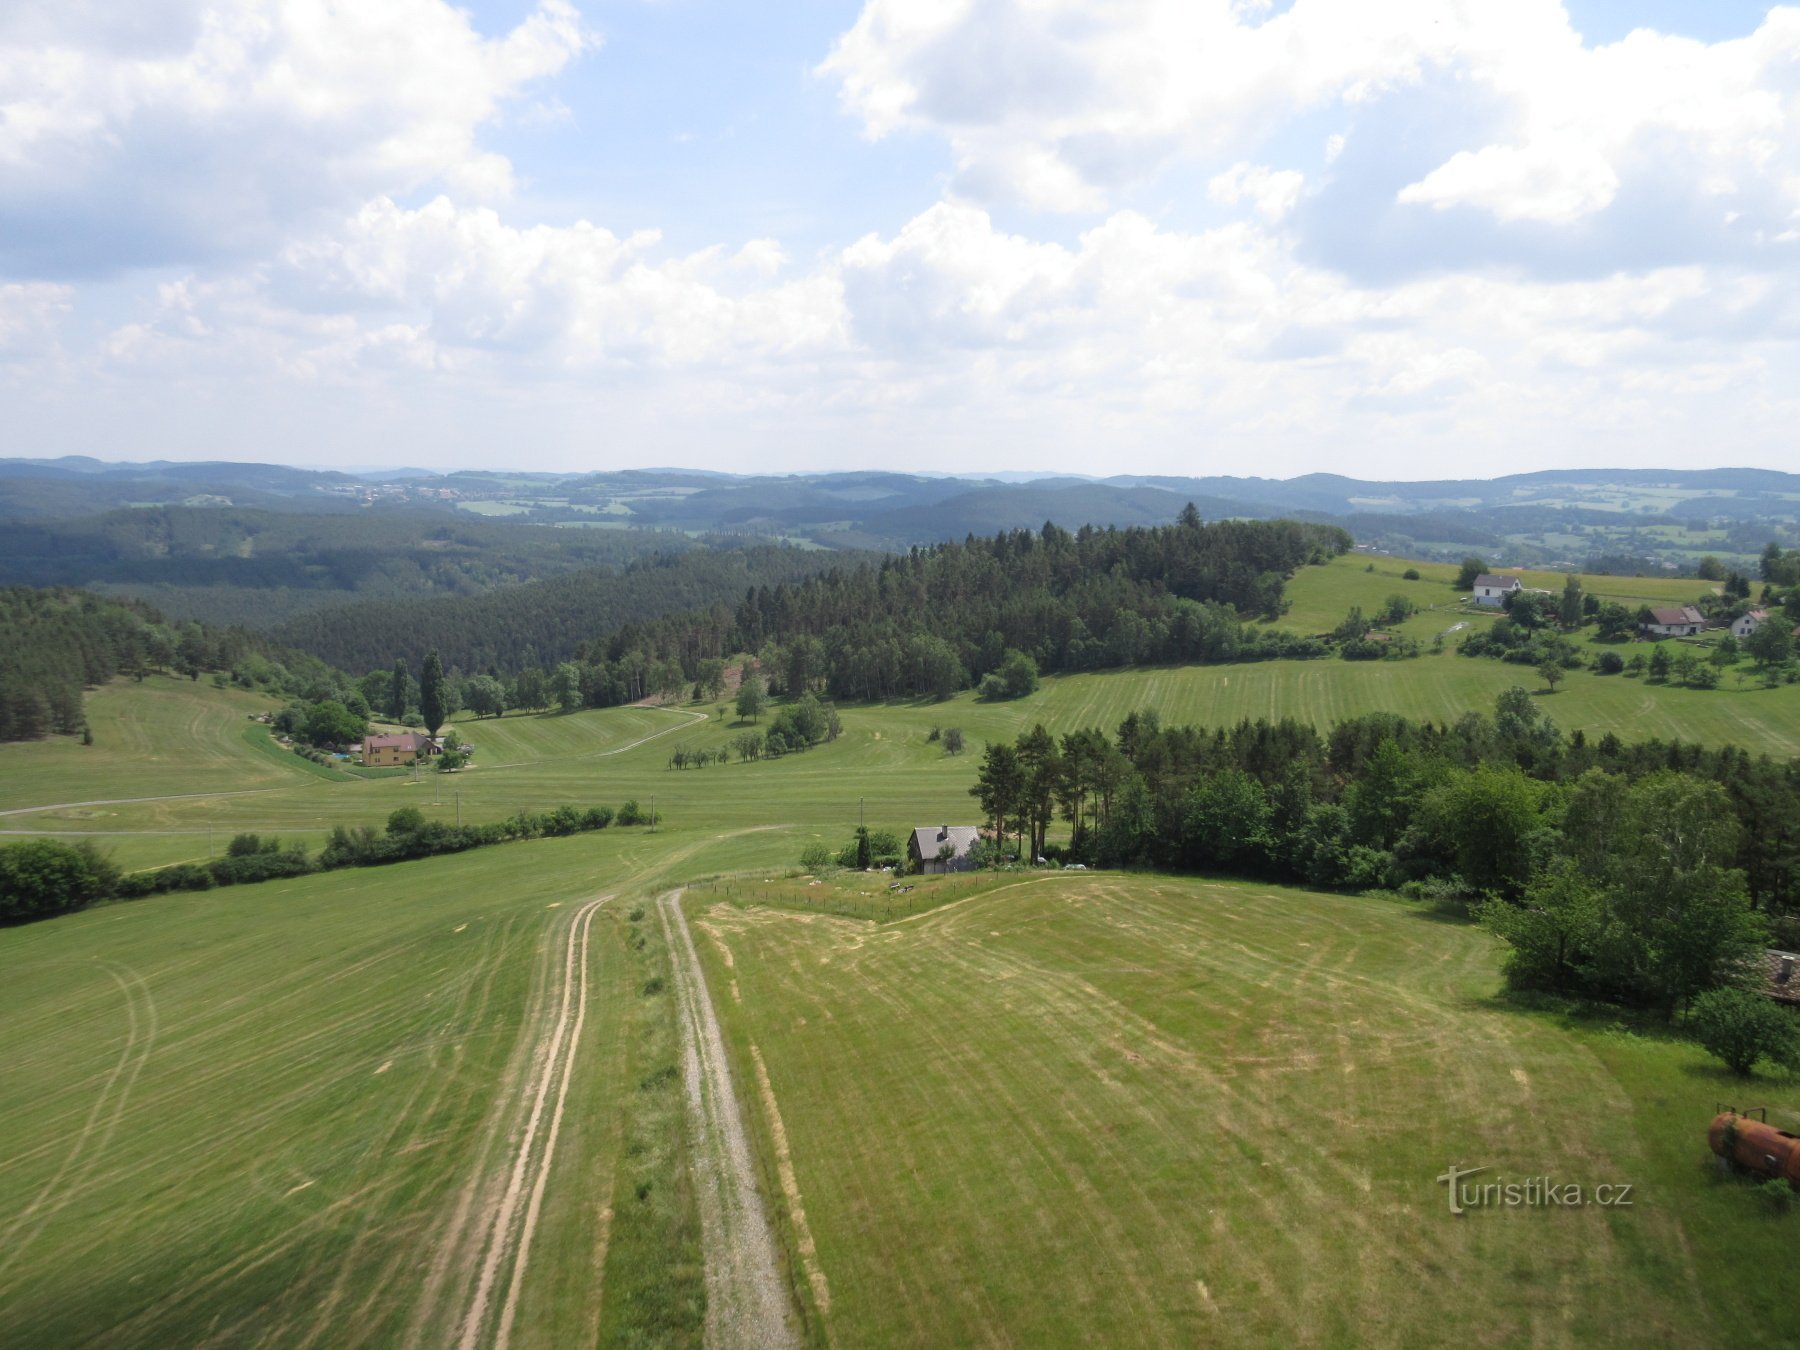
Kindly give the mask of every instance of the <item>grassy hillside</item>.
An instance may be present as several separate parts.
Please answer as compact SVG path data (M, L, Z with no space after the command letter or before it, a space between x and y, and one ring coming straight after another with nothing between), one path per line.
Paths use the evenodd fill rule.
M699 1324L699 1261L660 932L629 915L661 885L726 873L731 889L689 895L742 1094L763 1120L767 1185L793 1253L810 1239L835 1342L1354 1341L1378 1324L1392 1340L1765 1340L1786 1312L1739 1252L1781 1238L1752 1195L1712 1184L1699 1166L1703 1121L1731 1091L1691 1048L1500 1009L1490 940L1402 906L1263 888L1103 875L986 889L960 880L894 899L875 878L822 887L781 880L807 840L846 841L862 803L876 827L968 821L978 744L1042 719L1058 730L1115 723L1134 707L1204 722L1287 712L1322 720L1376 706L1449 718L1526 673L1449 655L1402 663L1316 663L1126 672L1055 679L1021 702L849 706L839 741L773 762L668 770L674 745L722 745L738 732L701 709L629 709L460 722L481 767L447 776L336 780L305 772L246 732L255 699L186 683L116 684L95 697L97 742L0 747L0 780L18 805L133 796L166 798L7 816L7 830L94 831L131 867L201 855L243 829L318 842L333 824L378 824L400 804L441 819L491 820L525 807L655 798L662 825L488 849L457 857L118 905L0 933L0 1346L82 1342L442 1343L456 1339L497 1251L482 1335L492 1338L510 1295L520 1344L694 1342ZM1800 689L1692 692L1577 674L1545 703L1563 724L1800 746ZM1449 1162L1640 1188L1634 1211L1448 1216L1436 1177ZM489 1242L512 1175L546 1178L527 1264L517 1234ZM534 1085L562 1064L568 1104L553 1158L528 1125ZM568 979L589 976L579 1057L553 1036ZM1800 1120L1800 1088L1759 1083L1779 1119ZM954 759L926 736L954 724L972 744Z
M888 926L690 898L712 982L739 1056L758 1077L766 1154L792 1160L784 1191L791 1242L813 1244L825 1337L836 1344L1365 1343L1699 1344L1761 1339L1789 1317L1779 1289L1742 1255L1774 1232L1754 1198L1706 1171L1704 1130L1717 1098L1739 1092L1689 1047L1567 1027L1494 1005L1495 953L1485 934L1400 905L1251 887L1113 876L1021 882ZM1490 1169L1483 1178L1633 1185L1631 1208L1450 1213L1440 1176L1451 1162ZM1800 1094L1792 1080L1768 1091L1773 1119L1800 1124Z
M95 741L88 747L69 737L0 745L0 811L35 803L165 794L245 790L298 782L305 776L291 755L280 759L256 753L248 736L251 714L269 709L269 698L161 676L151 676L140 682L119 680L86 696L86 713Z
M1290 609L1277 624L1307 633L1326 633L1339 624L1353 605L1373 615L1393 593L1405 595L1422 609L1443 612L1455 610L1468 599L1468 593L1451 589L1460 569L1455 565L1353 553L1335 558L1325 565L1301 568L1287 586ZM1711 583L1689 579L1658 577L1629 577L1577 574L1584 590L1604 600L1620 603L1635 611L1641 605L1676 605L1692 603L1697 596L1718 589ZM1518 576L1525 587L1549 590L1561 595L1568 573L1508 569L1503 574ZM1426 639L1457 620L1421 615L1401 630ZM1405 580L1406 570L1418 571L1419 580Z
M1518 666L1446 653L1402 662L1276 662L1235 666L1162 668L1050 677L1035 694L1013 702L983 703L966 693L946 701L845 707L842 739L782 760L671 772L666 765L675 746L723 747L744 728L718 719L714 706L615 709L457 721L458 729L479 747L475 767L465 772L344 781L309 773L291 756L273 750L242 715L256 700L171 681L113 685L92 699L110 720L97 725L95 747L62 741L0 747L5 809L96 798L173 797L0 816L0 830L93 833L129 868L199 857L244 830L320 842L334 824L377 825L396 807L415 804L437 819L479 821L561 804L655 800L674 832L782 826L748 844L758 862L783 863L798 855L801 839L849 832L861 797L871 823L894 829L973 818L968 790L984 740L1014 737L1039 720L1058 733L1092 725L1111 730L1131 711L1153 709L1167 722L1225 725L1247 718L1295 716L1319 725L1377 709L1448 722L1469 709L1490 710L1499 692L1515 685L1538 688L1535 673ZM1636 739L1655 734L1788 756L1800 754L1800 686L1725 685L1710 692L1575 671L1542 705L1563 728ZM962 728L971 751L954 759L927 738L932 727ZM90 777L86 767L102 754L108 769Z
M0 1345L26 1347L89 1342L338 1344L450 1343L476 1295L486 1216L497 1212L526 1121L509 1113L543 1046L574 915L606 886L628 890L683 862L680 849L658 848L648 869L635 858L638 835L495 848L469 857L100 910L0 933L0 1078ZM679 1102L670 1086L640 1092L637 1083L675 1061L663 1001L640 993L661 959L622 899L596 910L589 935L589 1000L565 1117L518 1294L519 1340L532 1345L638 1338L690 1322L697 1271L670 1268L691 1225L670 1140ZM625 1193L643 1180L651 1201Z

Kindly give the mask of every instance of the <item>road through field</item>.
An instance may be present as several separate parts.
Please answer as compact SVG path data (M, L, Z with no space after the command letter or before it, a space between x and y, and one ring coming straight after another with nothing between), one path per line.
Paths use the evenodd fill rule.
M594 914L611 896L603 896L584 903L569 923L564 944L560 990L547 1004L542 1031L533 1053L534 1076L529 1089L530 1110L518 1142L504 1192L499 1197L483 1239L485 1258L462 1322L459 1344L465 1349L489 1342L502 1349L508 1344L547 1183L552 1167L587 1007L589 938ZM490 1332L490 1316L503 1266L509 1266L504 1298Z
M664 895L659 903L682 1026L684 1081L695 1128L694 1169L702 1225L707 1299L705 1341L709 1347L787 1347L799 1345L769 1223L757 1186L748 1141L723 1042L677 889Z

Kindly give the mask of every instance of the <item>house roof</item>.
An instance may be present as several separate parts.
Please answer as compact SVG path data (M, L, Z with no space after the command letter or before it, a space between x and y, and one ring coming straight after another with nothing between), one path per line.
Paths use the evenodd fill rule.
M1770 997L1785 1003L1800 1004L1800 954L1772 949L1764 952L1763 965L1766 991Z
M392 734L374 734L367 737L364 742L365 752L371 752L378 749L389 748L418 751L426 749L430 745L429 738L421 734L409 732Z
M915 828L912 841L919 857L924 860L936 859L941 847L947 842L954 846L954 857L964 857L980 836L980 827L937 826Z
M1698 610L1690 606L1675 608L1652 608L1650 612L1654 624L1665 626L1704 624L1705 618Z
M1477 576L1474 583L1474 587L1501 588L1521 588L1522 584L1518 578L1484 573Z

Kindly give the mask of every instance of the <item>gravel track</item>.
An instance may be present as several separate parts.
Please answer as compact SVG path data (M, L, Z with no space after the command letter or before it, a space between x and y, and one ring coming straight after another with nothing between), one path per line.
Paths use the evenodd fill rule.
M695 1133L692 1167L701 1217L707 1299L705 1344L718 1350L740 1347L783 1348L800 1345L767 1214L757 1186L751 1153L721 1034L677 890L660 897L659 911L668 945L682 1028L684 1080Z

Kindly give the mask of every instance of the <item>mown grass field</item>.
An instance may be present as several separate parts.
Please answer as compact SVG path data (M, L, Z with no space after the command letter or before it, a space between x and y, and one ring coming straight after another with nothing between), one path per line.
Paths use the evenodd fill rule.
M1458 612L1470 594L1452 589L1459 570L1456 565L1350 552L1322 566L1301 568L1286 588L1291 607L1275 625L1310 634L1325 633L1336 627L1354 605L1370 616L1382 610L1389 595L1405 595L1424 612L1396 630L1425 641L1466 615ZM1717 589L1714 584L1693 579L1576 574L1584 590L1605 601L1619 603L1634 611L1641 605L1672 606L1693 603L1698 596ZM1502 574L1518 576L1523 586L1561 594L1569 574L1505 568ZM1418 580L1405 579L1407 569L1419 572Z
M782 760L670 771L674 746L721 746L739 731L713 711L633 708L459 722L479 766L459 774L344 781L309 773L244 734L255 698L162 679L92 695L97 743L0 747L6 808L125 797L164 798L9 814L0 829L95 837L129 867L204 856L244 829L318 844L333 824L378 825L401 804L442 819L492 820L522 808L656 799L660 824L259 886L162 897L0 931L0 1345L235 1342L339 1344L454 1341L482 1266L472 1212L496 1212L520 1100L547 1033L572 916L589 896L620 895L593 915L582 1054L514 1305L516 1343L695 1343L702 1286L679 1094L662 1074L677 1058L660 931L621 903L692 878L722 878L688 894L743 1097L763 1124L767 1183L792 1253L810 1239L831 1306L813 1310L838 1343L1268 1340L1768 1340L1786 1313L1743 1253L1792 1240L1747 1194L1710 1184L1699 1166L1699 1129L1727 1088L1688 1046L1582 1028L1495 1006L1496 953L1482 934L1396 905L1261 888L1095 875L1021 887L947 879L898 897L873 877L812 886L792 866L807 842L845 843L862 807L876 828L969 822L979 745L1042 720L1059 733L1153 708L1168 722L1293 715L1319 722L1378 708L1449 719L1531 674L1446 654L1398 664L1326 662L1132 671L1056 678L1020 702L848 706L840 740ZM1576 673L1543 705L1566 727L1673 735L1800 754L1800 687L1699 692ZM1450 1162L1647 1188L1633 1214L1505 1214L1448 1223L1436 1177ZM952 759L927 734L960 725L971 750ZM1790 1120L1800 1100L1785 1082L1764 1094Z
M99 838L127 868L148 867L222 851L234 833L252 831L319 844L333 825L378 825L396 806L416 805L438 819L477 821L568 803L655 802L672 830L792 827L750 838L747 866L789 862L814 836L837 843L855 823L858 798L871 824L893 829L967 819L979 747L989 739L1014 737L1039 720L1057 733L1094 725L1110 731L1131 711L1155 710L1165 721L1216 726L1253 718L1299 717L1323 728L1342 718L1378 710L1447 722L1471 709L1488 710L1509 686L1542 689L1533 670L1444 653L1401 662L1318 661L1137 669L1046 678L1038 692L1011 703L981 703L968 692L946 701L846 707L840 741L778 760L671 772L667 762L674 747L724 747L743 727L717 718L715 706L616 709L457 721L458 730L478 746L475 768L459 773L348 780L316 774L295 757L256 745L246 697L168 681L115 685L94 698L109 715L91 748L66 740L0 748L0 772L12 813L0 818L0 830ZM1727 683L1706 691L1578 670L1540 704L1566 730L1737 745L1781 757L1800 754L1800 687ZM927 738L933 726L963 729L971 749L953 759ZM183 759L181 728L196 719L214 732L199 740L193 773ZM26 805L136 796L147 798L28 811ZM92 780L79 774L84 761L106 764Z
M798 1210L827 1288L820 1314L830 1340L842 1344L1759 1344L1792 1319L1783 1290L1747 1252L1784 1250L1789 1234L1743 1187L1720 1182L1705 1164L1704 1128L1720 1096L1742 1095L1689 1046L1578 1028L1496 1004L1496 952L1482 932L1403 905L1233 884L1093 875L1032 880L982 891L916 918L884 925L691 895L710 981L742 1062L764 1066L777 1108L762 1113L766 1152L791 1158L790 1241ZM1453 1217L1438 1178L1453 1161L1506 1178L1633 1184L1630 1209L1494 1210ZM1800 1125L1800 1093L1792 1080L1764 1090L1777 1119Z
M246 740L250 715L269 708L268 698L158 675L140 682L121 680L87 694L86 713L95 738L90 747L69 736L0 746L0 811L31 804L109 797L137 797L170 793L240 790L297 782L303 775L298 764L252 754Z
M680 1165L679 1100L672 1085L637 1086L676 1059L668 1000L641 992L662 965L658 926L632 919L631 893L689 854L660 844L648 869L636 860L643 835L538 842L384 869L107 908L0 932L0 1345L256 1343L451 1344L473 1293L493 1179L506 1177L519 1122L493 1114L508 1086L529 1070L568 915L610 886L623 894L595 913L587 1018L565 1120L519 1296L515 1344L562 1345L697 1329L698 1263Z

